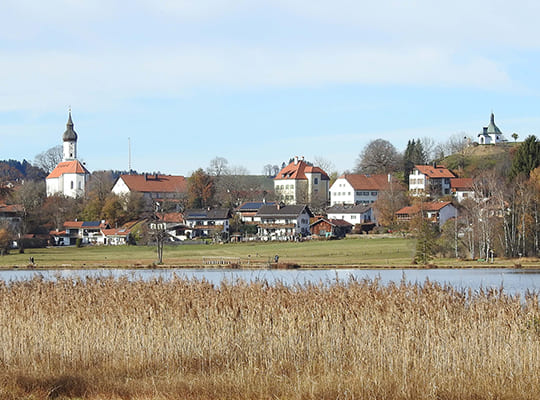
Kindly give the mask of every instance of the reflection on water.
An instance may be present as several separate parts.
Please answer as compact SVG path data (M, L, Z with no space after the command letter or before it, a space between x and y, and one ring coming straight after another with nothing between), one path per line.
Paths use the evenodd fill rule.
M0 271L0 279L7 282L15 280L28 280L38 276L53 280L61 277L65 278L106 277L125 277L131 280L141 279L146 280L158 278L167 280L175 276L188 279L206 280L217 285L224 281L233 282L238 280L251 281L266 281L271 284L278 282L288 285L315 283L329 283L336 280L345 282L352 277L358 280L378 280L385 285L391 282L398 284L403 280L407 282L423 284L427 279L433 282L449 285L457 289L471 289L476 290L502 287L505 293L523 295L527 292L540 292L540 269L534 270L510 269L375 269L371 270L349 269L322 269L312 270L308 269L286 270L264 269L247 270L225 269L179 269L99 269L77 270L8 270Z

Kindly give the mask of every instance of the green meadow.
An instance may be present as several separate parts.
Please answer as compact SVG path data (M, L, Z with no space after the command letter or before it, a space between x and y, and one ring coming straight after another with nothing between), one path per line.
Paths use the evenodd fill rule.
M165 246L164 252L163 267L175 267L228 266L227 261L243 268L276 266L281 267L301 266L299 267L324 268L342 267L365 268L381 267L385 268L414 266L412 261L415 253L416 241L411 238L363 236L362 237L328 241L280 242L254 242L223 244L185 244L173 246ZM86 246L81 248L71 247L55 247L40 249L27 249L22 254L15 250L0 258L0 268L28 267L30 257L34 257L36 268L77 268L102 267L142 268L155 266L156 260L155 246ZM435 258L430 262L430 266L445 267L513 267L518 261L496 258L492 264L484 261L460 260L448 258ZM522 267L532 267L538 264L538 260L519 260ZM279 265L274 264L275 255L279 255Z

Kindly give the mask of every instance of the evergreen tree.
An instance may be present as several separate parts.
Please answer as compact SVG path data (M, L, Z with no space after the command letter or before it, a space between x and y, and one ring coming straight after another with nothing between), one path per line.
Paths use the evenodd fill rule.
M409 175L413 170L415 165L424 165L426 162L426 155L424 150L420 139L416 140L413 139L408 141L406 149L404 153L403 160L403 164L404 180L407 185L409 182Z
M433 258L433 254L435 246L435 241L436 233L432 225L428 220L422 219L421 225L418 234L415 256L414 261L419 264L426 264Z
M518 148L514 156L510 173L511 178L514 178L521 174L529 176L531 171L540 166L540 143L534 135L530 135Z

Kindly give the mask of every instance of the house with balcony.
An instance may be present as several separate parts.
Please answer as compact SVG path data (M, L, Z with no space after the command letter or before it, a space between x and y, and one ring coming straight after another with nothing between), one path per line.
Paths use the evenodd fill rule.
M97 221L65 221L63 226L65 230L61 231L51 231L50 233L54 241L55 245L65 245L65 246L78 244L76 243L79 238L82 245L93 244L106 244L105 236L102 231L104 229L110 229L109 225L105 220Z
M376 224L376 218L372 205L356 204L352 205L348 204L337 204L330 207L326 210L328 218L337 220L340 219L345 221L353 225L362 224Z
M450 170L442 166L439 166L434 163L433 165L415 165L409 177L409 191L411 195L416 196L438 197L452 194L451 193L451 179L456 177Z
M310 225L310 231L313 236L323 238L341 238L346 236L346 234L352 232L353 224L341 219L332 219L320 217L314 220Z
M408 222L415 217L421 215L430 222L441 227L450 219L458 217L458 212L451 202L424 202L404 207L395 213L398 221L403 222Z
M190 238L201 237L209 237L214 238L218 236L222 238L229 235L229 220L231 217L230 209L222 208L220 209L190 209L184 211L183 216L185 227L185 235Z
M310 218L315 217L307 205L298 204L292 205L275 204L273 205L266 205L260 208L254 218L258 228L258 237L264 240L294 240L300 237L310 235Z
M455 199L460 203L466 199L470 199L474 198L475 194L474 187L474 183L472 178L451 178L451 191Z

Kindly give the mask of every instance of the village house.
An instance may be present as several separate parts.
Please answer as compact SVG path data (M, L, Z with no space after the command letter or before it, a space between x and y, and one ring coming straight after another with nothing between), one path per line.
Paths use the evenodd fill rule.
M102 231L104 229L110 229L109 224L103 220L101 221L65 221L63 226L65 230L61 231L51 231L50 233L53 238L55 245L63 245L65 246L78 244L77 243L78 238L81 245L92 244L106 244L105 236Z
M313 214L307 205L289 205L275 204L273 205L266 205L260 208L254 219L258 227L258 237L264 240L291 240L303 236L309 235L310 220L313 216Z
M187 193L187 183L185 177L180 176L153 174L125 174L118 177L111 191L115 194L122 196L132 193L140 193L145 199L158 202L165 200L176 200L185 197Z
M376 224L375 214L371 205L365 205L361 204L349 205L338 204L330 207L326 210L328 218L331 219L341 219L353 225L362 224Z
M202 237L214 237L218 236L228 241L229 229L229 220L231 216L230 210L225 208L220 209L193 209L185 210L183 214L184 222L186 226L185 233L189 238Z
M424 195L429 197L433 196L437 197L451 194L451 179L457 177L449 170L442 166L438 166L434 163L433 165L415 165L409 177L409 191L411 195L416 196Z
M392 177L390 174L376 174L372 175L358 174L344 174L338 178L330 188L330 205L333 206L337 204L367 204L374 203L377 199L380 191L385 190L391 181Z
M154 230L159 229L165 230L168 236L169 241L182 241L186 240L190 238L190 233L185 231L190 229L185 223L184 218L182 213L173 212L171 213L156 213L154 220L150 222L150 229Z
M22 221L23 211L23 207L20 205L12 205L0 204L0 228L3 227L8 229L14 232L20 232Z
M86 168L77 158L77 141L78 137L73 124L70 110L66 130L63 135L63 159L46 178L46 192L47 196L51 196L58 194L74 198L81 196L85 193L86 185L90 175L89 171Z
M350 223L342 219L332 219L320 217L315 219L315 221L310 224L310 231L313 236L328 238L332 237L339 238L345 237L347 233L349 233L352 231L353 225Z
M101 233L103 234L104 238L103 244L108 245L124 245L129 244L130 240L131 230L124 227L119 228L101 229Z
M422 214L424 218L441 227L443 226L445 222L452 218L456 218L458 215L458 210L451 204L453 203L446 201L448 202L426 202L404 207L396 212L396 217L399 222L408 222L416 216Z
M235 209L235 213L239 216L241 221L245 223L253 223L255 220L255 216L260 209L262 207L266 205L275 205L277 202L270 202L263 201L259 202L245 202Z
M274 189L276 194L285 204L308 203L316 202L322 204L327 204L329 192L329 177L321 168L310 165L302 158L295 156L293 160L278 173L274 179Z
M501 143L506 141L501 131L496 125L494 121L494 115L495 114L491 113L489 126L483 127L483 131L478 134L478 143L482 145L493 145Z
M451 178L451 190L454 197L460 204L463 200L473 198L475 194L473 184L473 178Z

